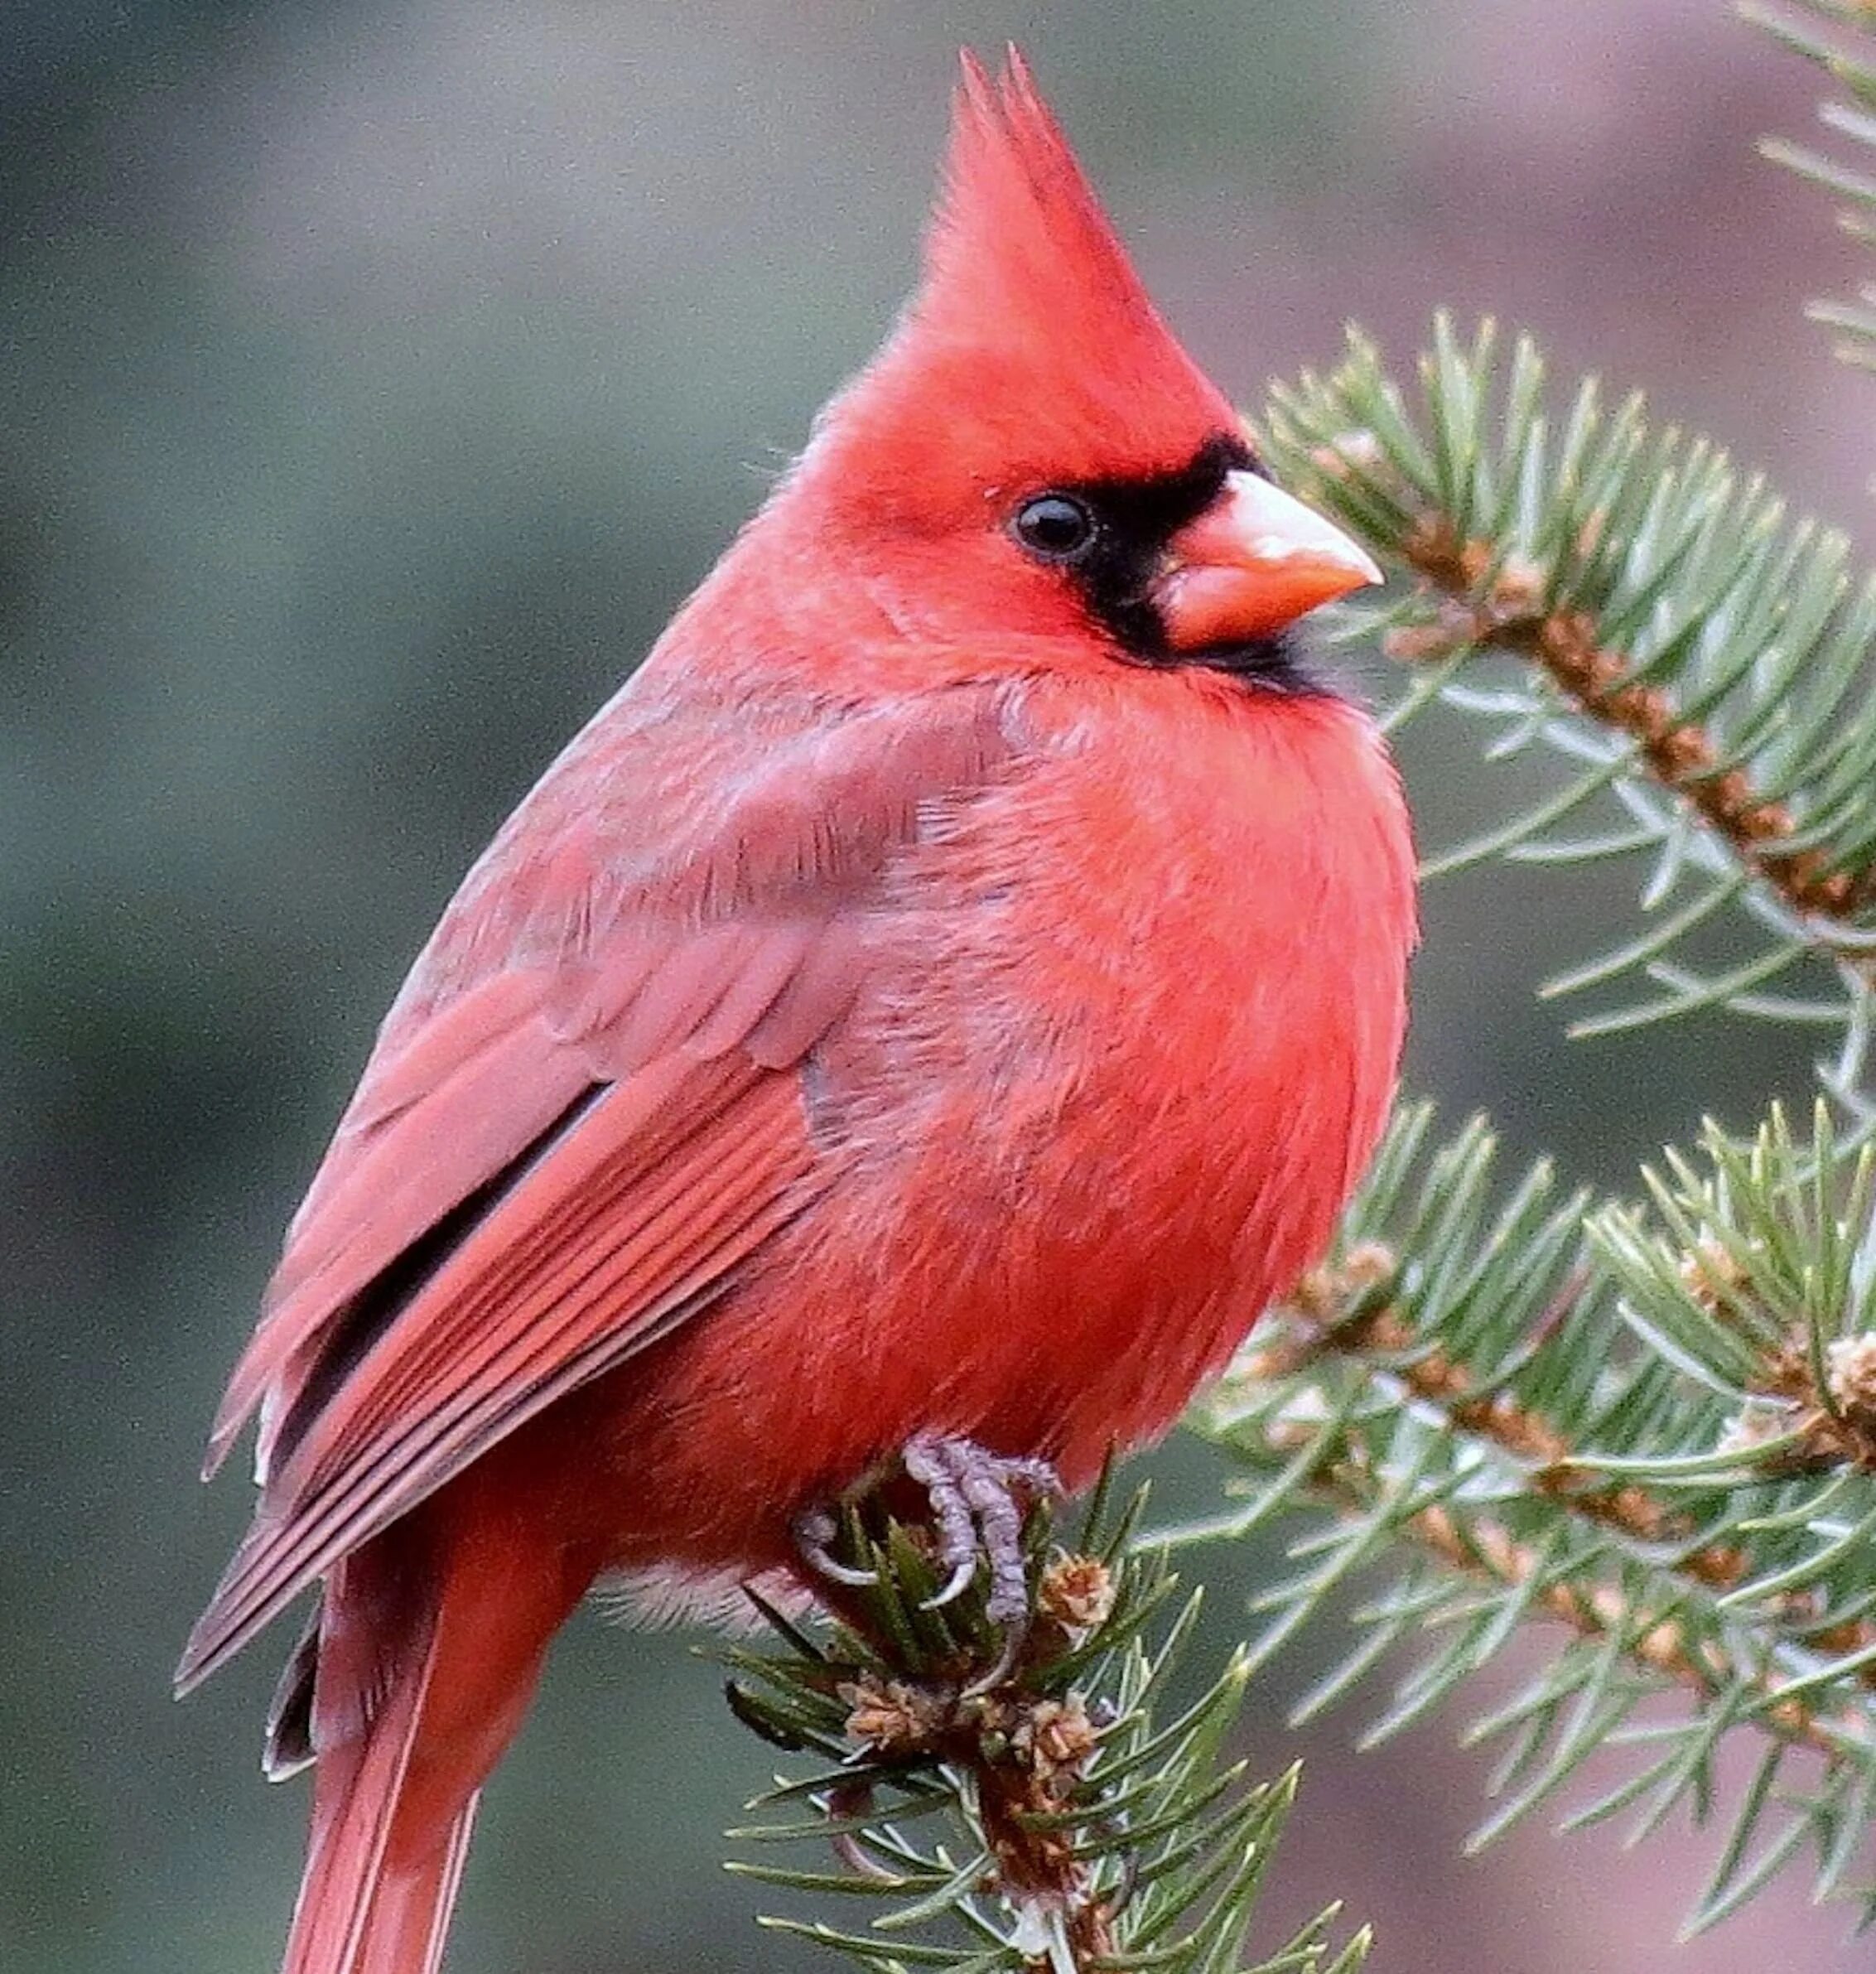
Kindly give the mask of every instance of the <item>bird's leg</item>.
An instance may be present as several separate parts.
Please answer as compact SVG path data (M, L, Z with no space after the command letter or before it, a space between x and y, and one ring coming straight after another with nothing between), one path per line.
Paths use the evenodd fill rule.
M948 1571L945 1582L927 1603L932 1608L950 1602L968 1588L981 1557L988 1567L990 1585L984 1611L993 1624L1017 1626L1027 1617L1029 1603L1022 1541L1023 1512L1017 1498L1019 1489L1034 1497L1059 1495L1062 1486L1052 1468L1041 1460L1001 1457L968 1440L921 1433L907 1444L902 1455L907 1474L925 1489L938 1533L938 1558Z

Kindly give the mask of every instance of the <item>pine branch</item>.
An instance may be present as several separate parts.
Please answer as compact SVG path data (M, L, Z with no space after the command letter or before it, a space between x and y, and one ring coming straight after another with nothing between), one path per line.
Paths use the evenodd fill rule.
M1780 12L1743 0L1740 12L1787 46L1822 65L1849 100L1827 100L1819 106L1819 118L1835 135L1867 147L1861 167L1840 162L1833 157L1780 139L1767 139L1760 145L1763 154L1823 187L1843 201L1838 220L1844 230L1865 245L1876 244L1876 11L1864 0L1790 0L1790 8ZM1853 302L1815 302L1806 312L1836 331L1835 352L1843 361L1876 368L1876 284L1864 284ZM1794 17L1794 7L1828 25L1823 32Z
M1648 430L1637 398L1606 412L1593 381L1579 388L1560 421L1547 410L1542 362L1526 338L1501 366L1489 324L1466 349L1441 318L1413 408L1358 333L1338 369L1275 393L1267 429L1279 470L1414 583L1386 618L1384 649L1411 674L1390 717L1396 727L1437 703L1488 728L1488 759L1519 761L1521 808L1472 842L1430 860L1433 876L1497 856L1557 866L1628 858L1640 866L1641 932L1550 982L1547 993L1575 993L1640 977L1650 991L1578 1022L1577 1033L1605 1032L1705 1009L1818 1025L1836 1037L1825 1084L1865 1129L1876 1129L1876 1093L1867 1086L1876 977L1876 585L1851 582L1844 538L1786 518L1782 503L1703 442ZM1547 755L1562 773L1531 799L1531 760Z
M731 1836L746 1844L832 1846L826 1865L739 1864L731 1868L765 1884L819 1897L859 1898L875 1909L862 1930L784 1917L764 1923L827 1946L880 1974L928 1966L975 1973L1046 1968L1053 1974L1148 1967L1184 1974L1233 1974L1275 1846L1296 1797L1298 1770L1260 1784L1220 1753L1242 1701L1247 1669L1237 1658L1198 1699L1165 1721L1167 1687L1198 1611L1196 1595L1180 1602L1165 1562L1125 1552L1141 1507L1112 1514L1102 1486L1072 1553L1051 1545L1047 1513L1032 1514L1026 1537L1034 1620L1016 1653L985 1614L983 1584L938 1609L929 1531L891 1521L879 1489L849 1510L840 1560L877 1580L841 1598L846 1621L824 1638L768 1610L775 1648L728 1652L732 1708L756 1732L813 1764L750 1804L760 1820ZM1367 1952L1366 1931L1333 1948L1331 1908L1246 1974L1354 1974Z
M1354 1585L1358 1643L1300 1702L1304 1719L1372 1676L1402 1646L1424 1648L1367 1738L1381 1740L1446 1701L1533 1624L1564 1629L1541 1669L1473 1730L1505 1744L1499 1807L1477 1841L1504 1829L1613 1748L1628 1751L1628 1767L1570 1819L1576 1825L1632 1809L1642 1836L1682 1805L1703 1822L1719 1812L1715 1763L1723 1741L1745 1739L1760 1748L1762 1782L1728 1807L1728 1836L1689 1928L1723 1918L1807 1842L1819 1892L1854 1898L1864 1924L1876 1919L1876 1576L1868 1562L1876 1532L1876 1154L1866 1150L1848 1175L1821 1111L1817 1140L1800 1146L1776 1116L1747 1150L1710 1131L1699 1161L1671 1156L1647 1214L1564 1194L1544 1166L1501 1191L1489 1134L1477 1122L1436 1146L1427 1108L1402 1112L1332 1259L1258 1335L1189 1424L1238 1460L1243 1502L1214 1521L1169 1532L1176 1547L1238 1537L1309 1496L1333 1512L1292 1546L1293 1571L1254 1600L1265 1625L1247 1653L1255 1671Z

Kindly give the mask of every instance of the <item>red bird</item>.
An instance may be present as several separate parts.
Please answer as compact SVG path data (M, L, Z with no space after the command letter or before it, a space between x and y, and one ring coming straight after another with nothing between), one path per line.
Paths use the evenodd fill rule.
M967 56L920 287L883 350L821 414L805 451L624 688L549 769L470 874L403 985L302 1208L213 1431L210 1469L259 1409L258 1510L179 1668L192 1687L316 1582L320 1600L269 1720L270 1770L316 1761L311 1849L286 1958L287 1974L432 1974L481 1785L521 1721L551 1637L602 1574L706 1594L745 1577L814 1574L800 1546L816 1511L909 1444L932 1484L1047 1461L1073 1489L1108 1455L1160 1434L1266 1306L1318 1257L1380 1131L1396 1074L1414 916L1409 830L1396 779L1369 718L1311 675L1286 626L1378 572L1356 545L1271 483L1238 420L1158 316L1019 57L994 82Z

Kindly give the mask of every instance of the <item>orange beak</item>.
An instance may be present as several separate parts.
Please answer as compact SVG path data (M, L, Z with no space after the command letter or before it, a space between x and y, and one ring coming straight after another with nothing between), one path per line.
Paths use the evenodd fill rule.
M1169 563L1155 586L1155 598L1171 648L1179 652L1244 642L1271 635L1319 605L1384 578L1377 565L1353 539L1309 508L1255 473L1234 470L1218 500L1169 543Z

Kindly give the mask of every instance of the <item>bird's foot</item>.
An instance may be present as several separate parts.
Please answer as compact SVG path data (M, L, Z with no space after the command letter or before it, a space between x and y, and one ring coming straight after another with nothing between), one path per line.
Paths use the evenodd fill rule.
M925 1605L932 1610L952 1603L970 1587L981 1563L989 1572L985 1615L994 1624L1015 1629L1018 1638L1030 1607L1021 1537L1027 1502L1059 1496L1062 1486L1052 1467L1040 1460L1001 1456L965 1438L922 1432L907 1443L899 1456L904 1473L927 1496L935 1528L938 1560L945 1578ZM878 1581L876 1572L842 1561L832 1552L840 1526L834 1511L819 1506L803 1513L793 1523L794 1543L805 1564L822 1580L846 1587L866 1587Z
M1000 1456L967 1439L921 1433L906 1445L902 1457L907 1474L925 1489L937 1526L939 1561L948 1572L945 1581L928 1601L928 1609L949 1604L969 1588L981 1561L990 1580L984 1614L993 1624L1019 1628L1030 1614L1022 1536L1025 1510L1018 1498L1054 1499L1063 1490L1053 1468L1040 1460Z

